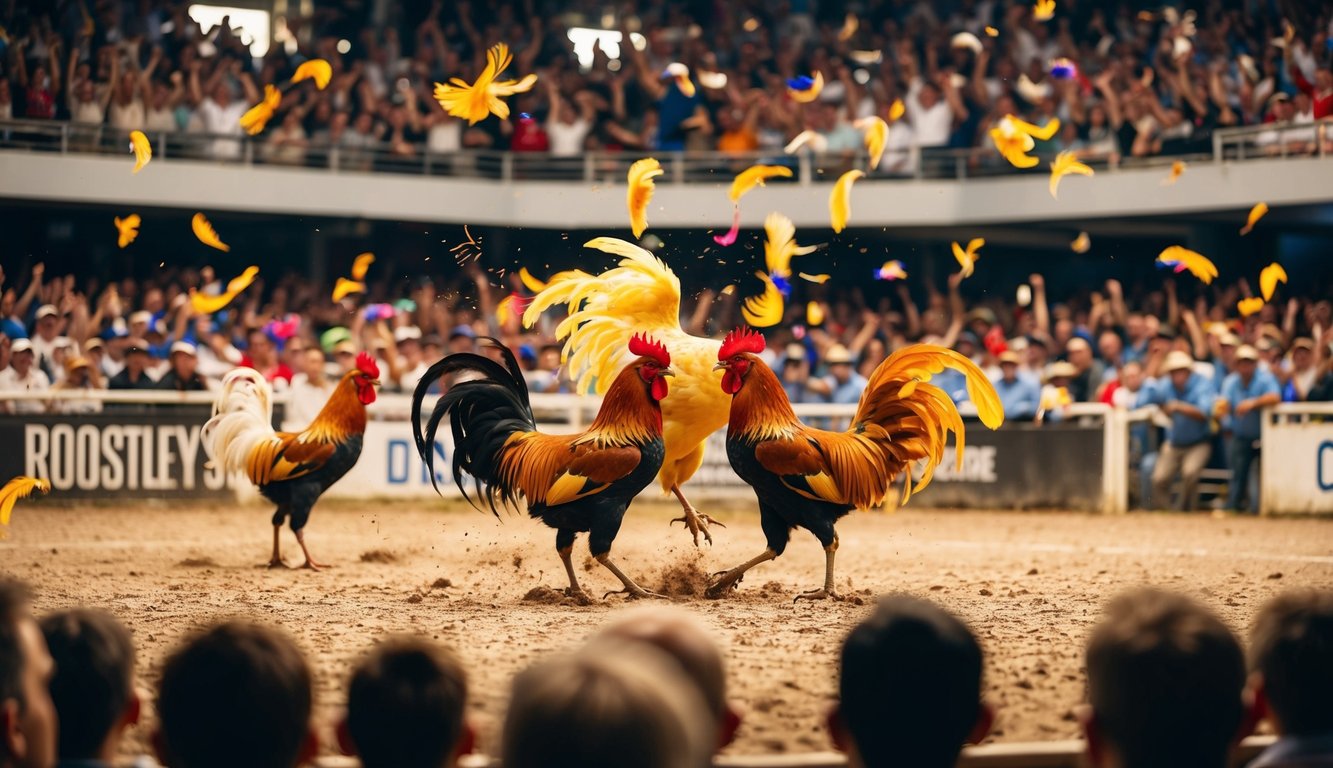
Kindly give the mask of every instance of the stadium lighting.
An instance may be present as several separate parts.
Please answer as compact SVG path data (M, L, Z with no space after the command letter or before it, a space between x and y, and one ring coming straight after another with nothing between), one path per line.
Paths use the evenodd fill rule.
M611 60L620 60L622 35L620 31L582 27L571 27L566 34L574 47L574 51L579 61L581 69L587 70L592 67L596 49L599 45ZM647 39L637 33L630 33L630 40L636 49L642 50L646 47Z
M229 17L229 23L237 36L249 49L252 56L261 57L267 53L270 43L271 16L268 12L259 10L215 5L191 4L187 11L191 19L199 24L201 30L205 35L221 23L224 18Z

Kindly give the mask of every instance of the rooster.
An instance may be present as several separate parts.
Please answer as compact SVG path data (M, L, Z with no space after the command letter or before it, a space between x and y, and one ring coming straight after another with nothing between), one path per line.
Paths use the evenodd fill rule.
M269 567L287 567L280 555L279 534L284 519L290 519L290 526L306 559L303 567L318 571L325 566L312 559L304 539L304 529L317 498L355 465L362 450L366 421L366 406L375 401L379 370L373 358L364 352L358 356L355 367L343 375L332 395L311 425L299 433L276 432L272 426L272 388L260 373L250 368L237 368L226 375L211 416L200 436L212 460L220 463L229 472L244 472L265 497L278 506L273 518L273 549Z
M452 475L468 501L481 510L480 500L467 495L464 473L473 479L478 497L484 497L491 511L498 516L500 505L512 507L520 495L526 502L529 514L557 530L556 547L569 579L567 594L586 606L592 600L579 584L570 558L577 533L588 532L590 554L620 580L628 597L656 597L623 573L608 555L629 504L657 475L664 457L662 412L659 404L667 395L671 358L663 344L635 335L627 346L636 359L619 371L607 390L597 416L585 432L566 436L538 433L523 375L512 353L492 337L482 341L502 356L505 366L471 352L451 355L432 365L418 383L411 403L415 444L434 481L435 436L442 419L449 414L454 443ZM454 384L438 400L422 432L421 406L433 383L445 376L461 373L474 377Z
M531 327L545 310L558 304L566 304L570 314L557 326L556 337L565 339L563 358L578 378L578 391L586 391L594 382L598 393L605 393L615 380L627 341L637 332L651 333L672 351L678 375L671 388L671 396L661 403L664 424L665 456L658 479L664 492L673 492L683 507L684 516L671 522L684 522L697 546L700 534L711 544L710 524L726 527L696 510L680 489L702 465L706 439L726 424L731 399L717 389L717 375L711 370L721 342L686 334L680 326L680 281L664 263L645 250L620 239L601 237L589 241L586 246L622 257L618 266L595 276L579 270L559 273L536 295L524 314L524 323Z
M724 573L705 592L715 598L736 587L746 570L782 555L794 527L806 528L822 543L827 557L824 587L797 595L797 599L841 599L834 587L834 558L839 545L834 523L853 509L866 509L883 504L896 477L924 458L924 470L914 488L909 477L904 481L902 502L927 485L942 457L948 432L955 432L960 467L964 444L964 423L946 392L926 382L948 367L965 374L968 392L984 424L994 430L1003 422L1003 410L996 392L982 371L964 356L945 348L918 344L897 351L880 364L869 379L848 432L831 432L804 426L795 416L778 376L756 355L764 350L766 340L754 331L738 329L727 336L719 350L716 368L724 371L720 388L732 398L726 441L729 461L738 475L755 489L759 504L761 525L768 545L762 554Z

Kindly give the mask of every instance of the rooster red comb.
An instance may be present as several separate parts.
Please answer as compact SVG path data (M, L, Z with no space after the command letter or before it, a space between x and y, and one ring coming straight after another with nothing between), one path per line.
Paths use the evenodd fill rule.
M356 366L358 370L372 378L378 378L380 374L379 369L373 357L369 353L362 351L356 359Z
M751 353L758 354L764 351L766 344L764 336L750 328L738 327L726 336L719 351L718 360L725 360L739 353Z
M662 367L670 367L670 356L665 347L659 342L652 339L646 335L634 334L629 343L629 351L634 355L652 358Z

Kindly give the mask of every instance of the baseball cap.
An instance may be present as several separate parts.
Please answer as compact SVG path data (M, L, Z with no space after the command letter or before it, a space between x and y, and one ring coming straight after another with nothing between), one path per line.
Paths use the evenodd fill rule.
M336 351L337 345L343 342L351 340L352 336L350 330L345 327L339 326L326 330L320 337L319 342L321 347L328 353Z
M1166 356L1163 367L1163 371L1169 373L1178 370L1189 370L1193 368L1193 358L1188 354L1179 350L1173 350Z
M470 325L463 324L453 328L450 335L450 340L460 337L466 337L472 339L476 338L476 334Z
M91 351L93 349L104 349L105 345L101 338L93 337L86 340L83 346L85 352Z
M1242 341L1238 335L1228 332L1219 337L1219 344L1223 346L1241 346Z
M1243 360L1258 361L1258 353L1256 349L1249 345L1241 345L1237 350L1235 356L1236 361Z
M395 343L400 343L410 340L419 340L422 336L422 331L416 326L410 325L408 326L400 326L394 330L393 335Z
M53 317L58 315L58 310L53 304L43 304L37 310L35 316L37 320L41 320L47 317Z
M172 344L170 348L170 354L180 353L192 356L197 356L197 351L195 345L182 341L177 341Z
M57 336L53 343L53 348L70 348L74 346L73 341L69 336Z
M126 355L138 352L139 353L148 354L148 343L142 338L135 337L129 339L129 344L125 351Z
M337 342L333 345L331 350L333 354L348 354L355 355L357 351L356 343L348 339Z
M141 310L130 314L128 319L130 324L143 323L150 324L152 319L152 313L145 310Z
M81 368L90 368L90 362L85 358L81 356L75 356L66 360L64 365L67 375Z
M11 348L11 354L15 354L26 351L29 352L33 352L33 346L31 341L25 338L13 341Z

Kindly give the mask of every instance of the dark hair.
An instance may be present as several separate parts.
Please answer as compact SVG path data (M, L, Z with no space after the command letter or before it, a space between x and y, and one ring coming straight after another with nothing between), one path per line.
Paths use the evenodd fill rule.
M124 714L132 693L135 653L130 633L116 618L103 611L79 609L49 615L41 618L40 625L55 664L55 673L50 683L50 692L60 721L58 751L62 759L83 759L96 758L109 733Z
M163 668L156 705L165 749L175 768L234 768L240 764L257 768L290 768L296 764L308 731L312 706L311 672L300 651L286 635L274 629L240 620L222 623L192 637L172 653Z
M893 595L882 600L873 615L849 632L842 649L840 676L841 714L862 761L869 766L896 764L926 767L954 765L963 744L980 715L981 700L982 651L970 629L958 619L931 602L904 595Z
M1150 588L1123 593L1108 604L1106 615L1089 638L1086 656L1089 700L1100 731L1128 765L1142 768L1223 765L1243 717L1242 691L1246 682L1242 649L1232 632L1210 611L1187 597Z
M466 674L460 660L452 651L421 639L401 638L378 645L355 667L348 688L347 729L364 768L439 768L456 750L463 731L463 716L467 693Z
M10 699L17 700L21 707L24 702L22 686L22 672L24 661L18 631L19 623L27 617L32 597L31 589L23 582L9 577L0 577L0 703Z
M1280 595L1267 603L1260 611L1251 634L1251 669L1261 673L1268 702L1284 734L1305 736L1326 733L1333 729L1333 706L1329 706L1329 698L1333 693L1333 591L1303 590Z

